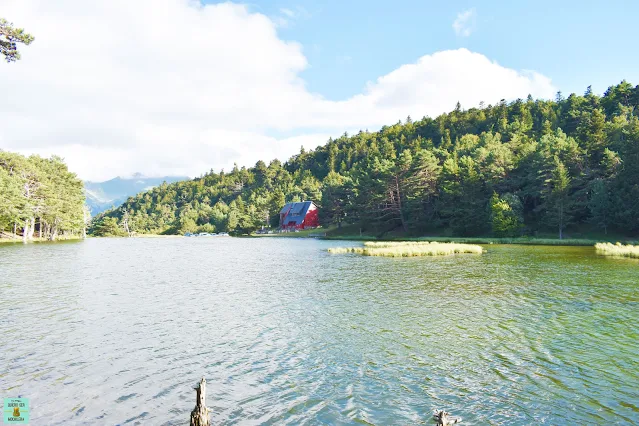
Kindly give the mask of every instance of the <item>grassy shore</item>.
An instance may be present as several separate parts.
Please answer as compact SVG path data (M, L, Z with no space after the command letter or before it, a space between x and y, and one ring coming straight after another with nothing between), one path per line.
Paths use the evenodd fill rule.
M334 254L349 253L360 254L366 256L401 257L432 256L441 256L464 253L475 254L483 254L482 246L456 243L420 242L365 242L363 247L345 247L331 248L327 251Z
M173 234L135 234L130 236L124 235L118 235L98 236L88 235L87 238L94 238L98 239L103 238L142 238L146 239L159 238L183 238L183 235Z
M20 237L16 238L0 238L0 244L22 244L24 240ZM80 236L60 236L53 242L66 241L75 241L80 240L83 238ZM43 238L34 237L29 243L35 242L39 243L48 242L52 242L47 239Z
M335 227L328 227L301 231L292 233L262 234L252 235L258 237L303 238L308 238L312 237L329 240L370 241L394 241L399 242L403 241L422 242L439 242L469 244L505 244L528 245L573 246L592 246L599 242L608 240L608 238L569 238L565 239L532 237L507 238L491 237L465 237L429 236L409 236L393 234L388 234L381 237L364 233L354 233L352 227L338 229ZM627 244L637 244L631 240L626 240L617 238L612 242L620 240Z
M155 234L136 234L130 237L131 238L178 238L178 237L182 238L184 236L182 235L175 235Z
M634 258L639 259L639 245L624 245L620 243L613 244L611 243L596 243L595 247L598 253L608 256L625 257Z

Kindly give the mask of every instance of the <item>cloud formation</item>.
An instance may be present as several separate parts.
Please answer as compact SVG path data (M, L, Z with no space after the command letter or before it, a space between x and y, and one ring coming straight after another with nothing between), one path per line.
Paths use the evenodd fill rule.
M300 44L279 38L274 20L234 3L204 5L192 0L164 0L161 6L154 0L112 0L108 2L21 0L3 0L3 15L35 35L37 40L24 50L21 62L3 65L0 89L5 101L0 104L0 149L65 157L71 169L85 179L97 180L139 172L149 175L182 174L196 176L211 169L230 168L234 163L249 166L259 160L286 159L303 145L309 150L327 141L328 137L367 128L372 130L411 115L414 119L451 110L459 100L464 108L524 96L551 97L556 91L547 77L533 72L520 72L501 66L482 55L464 49L439 52L418 59L366 84L359 95L334 102L308 90L299 75L308 65ZM293 135L277 138L272 135Z
M464 37L469 37L474 30L476 14L475 10L476 9L472 8L459 13L456 18L452 25L456 35Z

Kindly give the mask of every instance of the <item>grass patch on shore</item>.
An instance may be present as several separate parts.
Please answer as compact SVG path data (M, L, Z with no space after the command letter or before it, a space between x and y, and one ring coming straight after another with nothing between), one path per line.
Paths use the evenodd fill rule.
M401 257L432 256L441 256L465 253L476 254L483 254L483 247L476 245L453 243L425 242L366 242L363 247L346 247L330 248L328 251L333 254L352 253L360 254L366 256Z
M58 236L57 240L51 241L46 238L35 237L27 242L28 244L35 243L47 243L56 242L73 241L77 241L82 240L82 237L78 235L79 236ZM23 244L23 240L21 236L16 237L18 238L0 238L0 244Z
M639 259L639 245L624 245L620 243L613 244L611 243L596 243L595 247L598 253L608 256L626 257Z
M132 238L172 238L183 237L183 235L161 234L136 234L129 237Z
M467 244L504 244L525 245L558 246L593 246L597 243L601 242L601 239L574 238L570 239L543 238L533 237L504 238L496 237L446 237L438 236L377 238L369 236L347 236L349 235L335 236L329 235L321 239L332 240L374 241L421 242L460 243ZM639 241L631 239L623 240L623 244L638 245Z
M355 235L351 236L345 235L335 236L329 235L321 239L334 240L374 241L421 242L458 243L465 244L505 244L528 245L568 246L592 246L600 240L584 239L567 239L537 238L526 238L528 237L514 238L484 237L443 237L439 236L429 237L409 237L387 238L377 238L369 236L363 236Z

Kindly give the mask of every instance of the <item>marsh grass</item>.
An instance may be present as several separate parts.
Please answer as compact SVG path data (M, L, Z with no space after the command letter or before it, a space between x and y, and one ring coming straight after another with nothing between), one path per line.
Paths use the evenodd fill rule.
M600 240L590 239L560 239L528 237L514 238L480 237L449 237L436 236L432 237L416 237L386 238L382 241L406 242L414 241L415 242L425 242L427 241L445 243L484 244L504 244L527 245L564 246L592 246ZM381 240L371 236L345 235L338 236L329 234L321 239L335 240L372 241L381 241Z
M608 256L615 256L624 257L635 258L639 259L639 246L627 245L623 245L620 243L613 244L611 243L596 243L595 247L598 253Z
M366 242L363 247L347 247L331 248L327 251L334 254L354 253L366 256L403 257L428 256L440 256L464 253L479 254L483 253L483 249L481 246L465 244L429 242L421 241L423 242Z

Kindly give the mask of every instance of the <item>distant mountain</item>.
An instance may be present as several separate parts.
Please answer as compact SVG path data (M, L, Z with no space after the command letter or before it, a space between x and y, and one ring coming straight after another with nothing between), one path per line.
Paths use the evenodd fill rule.
M148 190L165 182L170 183L183 180L188 180L189 178L184 176L146 177L139 173L135 173L131 178L127 178L117 177L107 181L101 182L84 181L86 201L92 216L94 216L112 207L121 205L129 197L135 195L140 192Z

